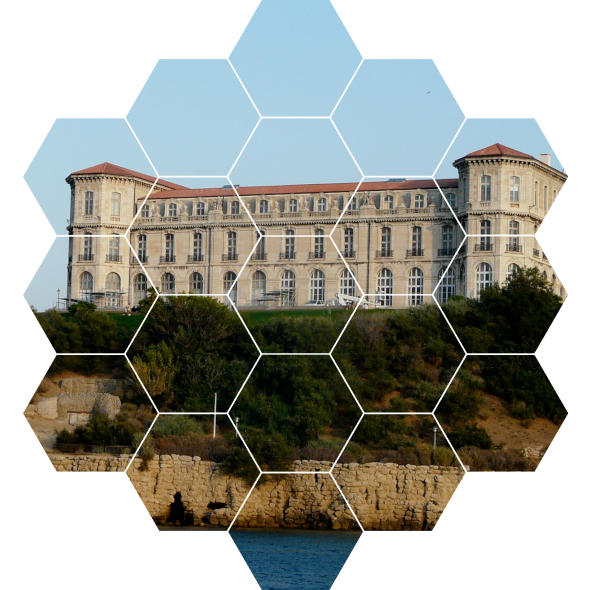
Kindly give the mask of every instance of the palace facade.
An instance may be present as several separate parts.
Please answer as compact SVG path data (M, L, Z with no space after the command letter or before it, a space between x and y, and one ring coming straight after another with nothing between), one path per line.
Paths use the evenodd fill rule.
M161 293L229 294L238 307L266 305L301 306L311 302L334 303L337 294L359 296L359 287L380 305L417 305L442 282L436 295L442 303L455 294L475 298L484 286L505 282L516 267L539 267L553 284L555 292L565 298L565 291L533 236L568 176L551 166L549 155L543 154L539 159L496 143L454 161L459 177L435 181L394 179L357 185L344 183L308 185L237 187L242 203L231 187L191 189L106 163L73 173L66 179L71 189L71 218L69 222L68 301L91 300L101 307L116 309L137 303L147 295L148 276ZM130 250L123 236L129 228L128 238L135 252ZM339 253L328 236L335 226L333 237ZM470 237L461 245L466 232Z

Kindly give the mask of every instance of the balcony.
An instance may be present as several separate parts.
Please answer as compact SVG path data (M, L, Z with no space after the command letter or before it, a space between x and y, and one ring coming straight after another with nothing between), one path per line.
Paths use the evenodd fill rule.
M406 258L415 257L420 257L424 256L424 249L414 248L406 251Z
M493 252L494 250L494 244L490 242L479 242L481 243L476 243L474 246L474 251L476 252L480 251L485 252Z
M376 251L376 255L375 253L376 258L392 258L394 254L393 255L393 250L389 248L383 248L381 249Z
M283 252L279 252L279 260L292 260L296 259L297 256L295 251L287 251Z
M86 254L79 254L78 257L78 261L81 262L93 262L94 260L94 254L88 253L84 253Z
M238 255L239 254L231 252L233 253L222 254L222 260L223 262L234 261L238 261Z
M291 211L289 212L281 212L279 216L279 217L284 218L301 218L302 216L302 212L300 211Z
M256 261L266 261L267 259L267 253L265 252L259 252L257 251L252 254L251 260Z
M455 248L439 248L438 251L438 256L441 257L452 257L455 253L457 249Z
M223 214L222 217L223 220L239 220L243 219L243 214L239 213L236 213L232 214Z
M313 252L309 252L308 260L319 259L325 259L326 257L326 252L324 251L315 251Z
M510 243L506 245L506 252L511 252L522 253L523 251L523 246L518 244L510 244Z
M355 258L356 256L356 251L347 249L346 249L342 252L342 256L345 258Z
M191 255L188 255L187 261L188 263L195 262L203 262L204 258L202 254L195 254Z
M160 256L160 263L176 263L176 256L167 254L168 255Z
M118 255L111 254L107 254L106 257L106 262L117 263L122 263L122 256Z

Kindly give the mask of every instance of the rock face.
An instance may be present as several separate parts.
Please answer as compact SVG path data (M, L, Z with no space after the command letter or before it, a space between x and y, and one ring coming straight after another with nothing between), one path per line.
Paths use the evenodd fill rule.
M100 412L105 414L112 419L119 413L121 406L121 401L117 396L106 393L98 393L65 393L57 396L57 411L59 419L67 419L69 413L87 413Z
M58 397L50 397L40 401L34 405L36 413L42 417L48 419L58 419Z
M179 492L184 509L195 525L227 527L238 513L234 526L241 527L352 529L357 527L356 520L330 476L324 473L298 473L281 476L268 476L256 485L244 504L251 486L240 478L222 474L218 464L195 457L173 455L153 456L145 471L140 471L141 459L136 459L129 467L127 474L155 522L163 524L169 520L171 506ZM463 476L461 467L420 466L374 463L354 464L335 464L333 475L365 530L432 530ZM56 455L51 459L58 471L123 471L130 457L108 458ZM292 471L325 471L329 464L311 461L293 463Z

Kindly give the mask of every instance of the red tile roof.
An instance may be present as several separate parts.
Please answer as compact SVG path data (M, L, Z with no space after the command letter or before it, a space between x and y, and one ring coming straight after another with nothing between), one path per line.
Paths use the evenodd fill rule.
M152 183L156 181L156 177L150 176L106 162L101 164L88 168L71 173L70 176L81 175L103 174L121 176L129 176L138 178ZM160 179L157 184L172 189L184 189L184 186Z
M492 156L509 156L530 159L537 160L532 156L527 154L510 148L499 143L495 143L495 144L466 155L465 158L469 157Z
M329 184L309 184L239 187L236 189L240 196L299 194L349 192L357 189L358 183L331 183ZM194 198L235 196L235 192L231 189L217 188L203 188L199 189L188 189L164 191L150 195L150 199L161 199L190 197ZM396 182L381 181L373 182L363 182L359 188L360 191L391 190L436 189L434 181L430 179ZM436 180L441 188L457 188L459 183L457 179Z

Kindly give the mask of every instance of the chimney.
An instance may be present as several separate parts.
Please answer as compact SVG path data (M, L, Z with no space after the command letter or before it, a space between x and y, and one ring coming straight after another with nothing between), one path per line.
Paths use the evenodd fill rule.
M551 154L545 153L541 154L540 155L540 161L545 164L549 166L551 166Z

